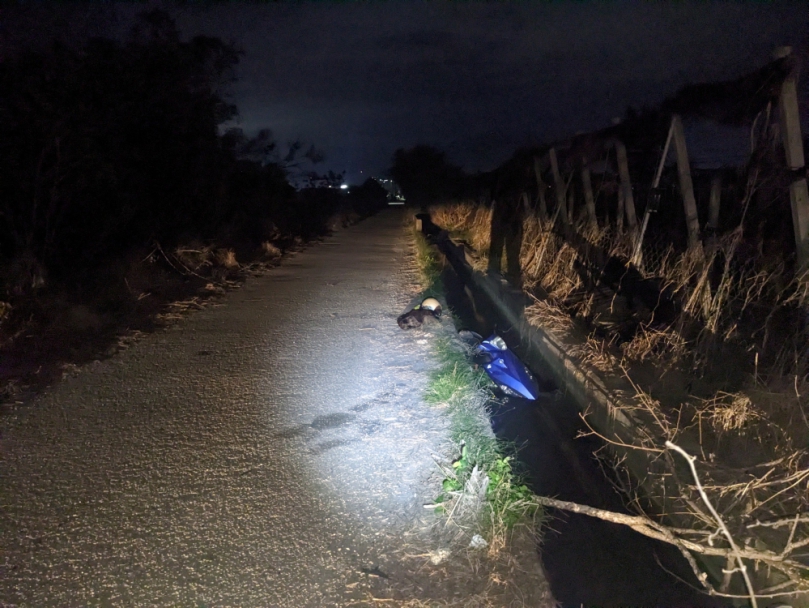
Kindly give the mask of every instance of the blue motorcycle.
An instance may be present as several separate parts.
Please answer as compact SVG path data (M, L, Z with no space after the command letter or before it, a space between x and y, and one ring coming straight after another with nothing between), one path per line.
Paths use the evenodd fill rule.
M530 400L536 400L539 395L539 388L532 374L508 347L503 339L496 335L492 335L488 339L480 341L473 349L472 356L474 362L482 366L489 377L506 395L524 398Z

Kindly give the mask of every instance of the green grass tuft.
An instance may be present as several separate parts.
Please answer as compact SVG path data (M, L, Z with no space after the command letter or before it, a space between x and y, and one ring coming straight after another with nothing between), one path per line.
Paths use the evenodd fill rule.
M442 261L439 255L433 246L428 243L424 235L414 229L413 233L416 251L416 261L419 271L422 289L424 297L434 297L441 294L443 290L441 282Z
M487 491L487 498L491 507L488 513L487 527L492 528L502 527L510 529L519 522L529 518L536 518L540 511L540 507L533 499L533 493L511 469L511 457L498 457L494 463L487 471L490 481Z
M464 366L455 364L445 366L432 372L425 397L426 402L434 404L443 403L448 404L474 390L476 381L471 371Z
M442 484L443 493L436 498L439 513L446 511L444 503L463 490L475 467L485 472L490 481L486 494L486 507L482 512L481 529L499 544L504 542L505 534L519 522L536 521L541 512L530 490L512 470L510 455L516 450L513 446L497 439L491 429L487 403L490 396L484 388L491 384L484 372L473 367L468 358L468 354L461 343L448 337L438 337L434 346L434 355L440 367L432 372L424 399L430 403L445 404L450 418L450 439L461 451Z

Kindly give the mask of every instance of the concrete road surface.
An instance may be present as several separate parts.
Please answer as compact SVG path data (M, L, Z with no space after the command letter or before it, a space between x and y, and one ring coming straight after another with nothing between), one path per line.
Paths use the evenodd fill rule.
M291 257L265 277L250 279L242 288L172 328L149 335L112 359L92 364L2 420L2 512L0 522L0 603L24 606L343 606L408 584L403 552L412 523L433 498L425 481L436 470L432 455L447 437L442 417L420 400L426 378L428 342L420 332L401 332L394 320L414 294L413 277L405 267L408 243L398 213L386 212Z

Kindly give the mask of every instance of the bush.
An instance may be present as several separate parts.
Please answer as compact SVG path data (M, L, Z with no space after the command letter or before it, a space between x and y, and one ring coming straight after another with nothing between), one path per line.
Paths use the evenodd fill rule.
M26 52L0 63L0 86L5 93L0 99L0 262L1 298L21 297L50 282L74 285L114 259L123 259L129 252L159 243L166 250L195 240L235 248L257 248L267 240L283 248L299 237L309 239L326 231L329 217L340 207L334 193L294 191L281 164L243 154L232 134L219 135L219 125L236 115L236 108L224 102L220 92L238 60L238 51L218 39L201 36L183 42L165 12L155 11L143 14L126 43L96 38L77 50L57 43L44 52Z

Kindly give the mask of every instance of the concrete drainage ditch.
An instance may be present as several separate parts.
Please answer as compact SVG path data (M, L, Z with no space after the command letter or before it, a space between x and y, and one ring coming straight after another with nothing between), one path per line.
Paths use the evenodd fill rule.
M536 493L613 511L628 513L616 488L618 482L592 454L608 449L621 460L636 479L642 480L651 465L646 452L609 445L584 426L578 414L588 408L588 419L594 430L615 443L631 445L643 424L627 415L615 402L617 391L632 389L613 379L605 381L567 354L567 345L524 320L525 294L496 277L474 271L464 248L442 235L433 239L448 262L443 277L449 305L467 327L485 335L496 329L537 375L548 395L535 404L518 399L502 401L493 412L493 424L498 435L520 447L520 459ZM623 526L575 514L554 511L541 549L554 596L565 605L593 604L602 605L634 604L728 606L728 599L713 598L696 590L699 585L681 554L675 547L643 536ZM722 561L702 560L700 566L721 582ZM427 219L422 217L422 230L432 231ZM652 508L664 513L666 505L654 504ZM556 397L552 391L562 387Z

